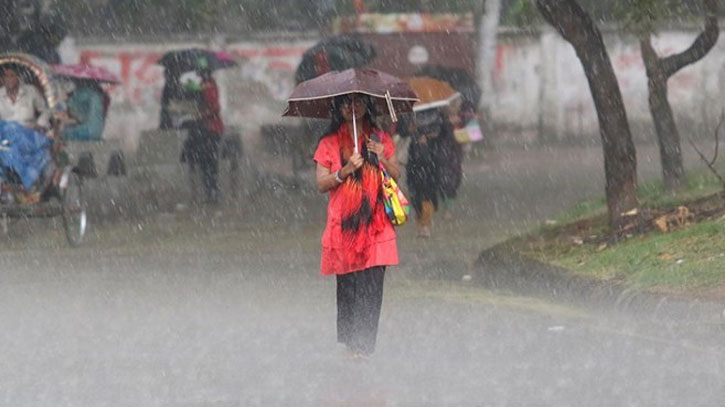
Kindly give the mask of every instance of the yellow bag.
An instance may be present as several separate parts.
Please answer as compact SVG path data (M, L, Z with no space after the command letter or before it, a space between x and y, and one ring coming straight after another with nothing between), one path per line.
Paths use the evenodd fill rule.
M400 226L404 224L408 219L410 208L409 202L402 192L393 178L389 176L387 172L383 169L381 169L382 179L383 197L386 214L393 225Z

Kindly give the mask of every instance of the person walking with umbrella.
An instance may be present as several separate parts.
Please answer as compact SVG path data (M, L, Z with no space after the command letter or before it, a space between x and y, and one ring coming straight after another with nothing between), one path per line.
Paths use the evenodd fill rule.
M219 89L213 77L213 71L238 66L230 53L193 48L171 51L163 55L157 63L165 67L165 85L162 93L160 125L161 129L175 128L177 124L171 109L171 100L186 100L197 106L192 119L178 124L180 128L187 129L189 134L182 151L181 160L189 165L192 179L196 178L197 167L200 171L207 201L211 203L219 202L221 195L218 186L219 158L219 147L225 129L221 117L221 108L219 98ZM198 89L190 90L184 88L180 81L180 74L195 71L201 79Z
M224 126L221 117L221 109L219 99L219 92L217 84L212 75L212 70L205 66L200 69L199 74L201 78L200 112L202 123L202 135L203 141L199 147L198 151L200 168L202 175L202 182L204 186L208 200L212 202L218 202L220 198L220 192L218 186L219 158L219 146L224 130Z
M213 71L221 69L232 68L239 65L233 56L228 53L197 48L168 51L156 63L164 67L164 86L162 90L161 101L160 121L159 128L164 130L169 129L180 128L178 107L172 107L173 102L186 101L195 99L195 94L187 90L181 82L181 75L185 73L205 69Z
M337 274L337 296L338 316L337 321L338 341L346 345L351 357L364 357L374 352L379 317L382 303L383 283L386 266L398 264L398 258L395 231L386 216L380 195L381 179L378 165L382 164L391 176L396 179L401 174L395 158L393 141L387 134L377 131L372 120L372 104L367 97L360 94L336 97L333 102L333 115L330 129L320 142L314 156L317 167L317 185L320 192L330 194L328 209L328 223L322 239L322 274ZM354 130L357 125L357 141L360 151L355 151Z
M389 89L396 87L391 83L387 85L383 81L397 79L377 71L353 69L341 72L333 72L303 83L292 95L286 115L321 117L328 116L332 120L329 129L319 142L314 156L318 191L329 194L327 222L322 238L321 274L337 276L337 340L347 346L349 358L365 358L372 354L375 349L386 267L398 264L398 256L395 231L385 212L382 194L381 166L396 180L400 174L391 137L377 128L373 119L377 110L376 103L386 105L391 115L395 115L395 102L402 108L410 108L416 99L414 93L403 82L405 96L394 101Z
M196 179L197 170L201 173L201 179L208 203L218 203L222 197L218 185L219 159L219 148L224 130L224 125L221 116L221 108L219 98L219 88L213 77L211 67L205 57L199 57L196 62L197 66L196 71L201 80L196 89L190 92L196 103L196 112L194 118L185 122L181 127L188 130L188 136L184 144L181 160L189 165L192 179Z
M433 216L439 205L439 196L445 204L447 197L454 196L460 181L460 159L456 160L455 145L450 147L450 141L455 142L447 112L455 111L455 107L460 103L461 94L445 82L429 77L414 77L406 79L421 100L414 108L415 114L408 125L401 127L401 135L411 137L406 172L412 206L415 210L419 237L427 238L431 237L433 225Z

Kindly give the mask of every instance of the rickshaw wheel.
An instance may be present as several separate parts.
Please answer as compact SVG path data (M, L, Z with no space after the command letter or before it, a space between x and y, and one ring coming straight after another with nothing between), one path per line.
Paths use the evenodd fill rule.
M68 175L67 185L61 190L61 204L63 225L68 242L71 246L76 247L82 244L86 233L87 225L87 207L83 190L82 179L75 173L71 171Z

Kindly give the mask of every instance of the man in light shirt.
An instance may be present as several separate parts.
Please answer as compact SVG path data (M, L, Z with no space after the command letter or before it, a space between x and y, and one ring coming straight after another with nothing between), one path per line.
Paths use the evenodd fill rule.
M0 203L34 203L39 201L41 196L41 188L36 188L36 182L43 179L43 185L48 185L53 179L52 175L54 168L50 151L52 143L45 133L50 123L50 112L44 99L35 87L21 82L17 69L7 68L2 71L3 86L0 90L0 138L2 145L0 152Z
M3 86L0 90L0 120L13 121L18 122L24 126L35 129L49 128L50 113L45 100L35 87L21 82L18 72L11 68L6 68L2 73Z

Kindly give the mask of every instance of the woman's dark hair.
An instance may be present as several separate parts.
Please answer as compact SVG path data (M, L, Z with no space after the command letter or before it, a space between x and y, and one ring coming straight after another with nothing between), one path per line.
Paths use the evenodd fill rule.
M341 107L345 102L349 102L351 98L351 95L342 95L334 98L331 104L331 121L329 126L323 137L336 133L344 121L341 111ZM377 125L374 118L377 114L377 109L371 97L363 94L355 94L355 98L360 98L366 106L366 112L362 119L365 122L370 126L377 129Z

